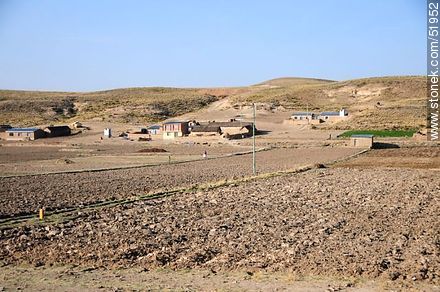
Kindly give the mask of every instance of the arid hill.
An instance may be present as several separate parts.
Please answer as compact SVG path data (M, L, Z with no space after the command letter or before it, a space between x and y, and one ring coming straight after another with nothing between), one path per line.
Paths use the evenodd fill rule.
M339 81L305 78L278 78L247 87L225 88L190 88L184 89L155 87L118 89L85 93L77 92L52 92L0 90L0 123L26 126L39 124L58 123L74 120L85 120L94 119L118 122L154 122L198 110L217 100L227 98L232 106L248 105L253 102L264 103L273 108L289 111L309 109L313 111L336 110L346 107L351 115L350 120L331 125L325 124L319 127L345 129L416 129L425 127L425 105L426 79L421 76L405 76L403 77L384 77Z
M308 108L311 111L337 110L341 108L347 108L352 117L346 121L331 125L326 124L320 127L347 129L414 129L426 127L426 104L425 100L426 92L426 79L421 76L405 76L401 77L381 77L360 79L336 82L327 80L286 78L275 79L253 86L262 89L258 91L235 96L232 103L237 104L247 104L253 102L267 102L275 106L280 106L290 110L304 110Z

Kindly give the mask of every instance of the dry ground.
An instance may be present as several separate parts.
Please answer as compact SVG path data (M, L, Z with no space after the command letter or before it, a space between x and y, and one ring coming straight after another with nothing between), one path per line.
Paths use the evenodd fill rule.
M436 146L426 147L405 147L394 149L376 149L372 150L366 154L351 160L338 163L337 166L344 167L380 168L392 168L398 167L428 169L435 169L436 173L440 167L440 147Z
M0 267L0 286L7 290L21 289L27 291L158 291L282 291L320 292L325 291L356 291L360 292L381 291L391 289L392 285L377 281L359 281L355 279L338 279L310 277L299 277L292 273L267 273L263 272L251 273L240 271L219 272L214 273L210 270L199 269L175 271L168 269L147 270L143 268L108 270L90 268L65 266L61 267L33 267L29 266L15 267ZM427 285L417 285L415 291L438 291Z
M0 194L0 217L5 217L36 212L42 205L48 210L59 209L109 200L127 198L140 195L159 190L168 190L179 187L187 188L194 185L247 176L252 175L252 155L244 155L177 164L163 165L130 169L113 170L97 172L70 173L15 177L6 177L0 178L1 187ZM359 151L359 149L327 147L323 148L296 148L276 149L257 153L258 172L263 173L284 170L307 164L320 163L341 158Z
M125 131L129 128L136 129L136 126L132 126L94 122L90 122L91 130L74 136L43 139L27 142L0 141L0 175L4 176L9 175L34 174L52 172L128 167L143 165L156 164L167 162L170 155L172 161L180 161L200 159L203 152L208 151L210 157L214 157L234 153L248 151L249 147L231 144L224 140L216 141L196 141L186 138L179 141L162 141L161 137L154 137L154 141L142 142L124 140L118 137L101 140L102 132L105 127L113 127L115 135ZM140 151L152 148L165 149L166 153L140 153Z
M214 189L202 192L182 194L152 201L144 201L77 214L77 218L63 222L3 229L0 238L0 257L5 264L61 265L72 264L101 268L140 267L151 269L162 267L177 269L245 270L254 273L260 271L289 271L298 275L330 277L349 277L395 281L395 285L411 285L420 281L432 285L439 284L439 231L440 187L434 183L438 176L433 171L405 169L383 170L334 168L330 169L319 169L295 175L288 175Z
M169 197L74 212L56 217L46 222L11 226L3 224L0 229L0 270L11 278L0 285L8 287L74 287L72 277L81 281L83 289L159 289L204 290L208 278L213 289L264 290L286 289L312 291L362 290L367 291L398 290L439 291L440 267L440 187L438 183L438 146L373 150L361 156L331 167L231 184L204 190L181 192ZM134 195L152 188L179 186L242 177L251 174L250 155L233 157L151 168L94 173L55 175L1 179L2 186L7 186L1 197L4 214L17 214L35 211L32 206L43 200L53 208L61 208L113 197ZM312 163L347 156L357 149L324 147L308 149L278 149L259 153L259 165L265 173L290 168L303 163ZM21 185L30 184L30 178L42 180L37 188L54 191L38 198ZM163 186L144 183L162 171ZM126 284L140 278L154 283L134 287ZM19 193L26 203L10 195ZM9 280L16 278L23 282Z

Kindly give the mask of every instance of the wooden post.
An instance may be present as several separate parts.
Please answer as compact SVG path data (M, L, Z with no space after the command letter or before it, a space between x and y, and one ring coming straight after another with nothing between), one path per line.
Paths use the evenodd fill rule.
M256 168L256 145L255 136L255 132L256 124L255 126L256 120L256 105L257 104L253 103L253 126L252 130L253 138L253 150L252 154L253 162L252 161L253 169L253 175L255 176L257 171Z

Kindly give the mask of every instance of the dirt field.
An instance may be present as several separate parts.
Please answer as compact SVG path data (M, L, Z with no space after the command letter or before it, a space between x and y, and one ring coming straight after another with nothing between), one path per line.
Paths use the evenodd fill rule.
M120 139L99 141L95 143L67 143L72 141L71 137L66 138L54 138L48 142L34 141L30 143L6 143L0 144L0 175L4 176L53 172L85 170L107 168L116 168L163 163L168 161L170 155L172 161L183 161L200 159L203 152L207 151L210 157L215 157L233 153L248 151L250 147L213 143L199 144L189 141L177 144L171 143L167 144L126 141ZM165 149L166 153L141 153L140 151L153 148Z
M132 169L115 170L98 172L89 172L66 174L57 174L17 177L0 178L1 187L0 194L0 217L6 217L21 214L35 213L42 205L48 210L60 209L108 200L126 198L144 194L157 190L167 190L179 187L189 187L193 185L247 176L252 175L252 155L241 155L237 156L171 165L164 165ZM262 173L288 169L307 164L320 163L341 158L359 151L359 149L325 147L327 148L302 148L276 149L257 153L258 172Z
M395 281L396 285L412 285L421 281L432 285L439 284L439 231L440 187L434 183L438 178L437 174L429 170L405 169L356 169L335 168L331 169L317 169L303 173L276 177L195 193L182 194L152 201L144 201L78 214L76 219L44 226L35 225L2 230L0 236L0 257L5 265L29 263L37 266L53 264L75 264L100 268L139 267L150 269L161 267L176 269L199 268L217 270L244 270L253 273L260 271L289 271L297 275L332 277L349 277Z
M407 147L391 149L374 149L363 155L351 160L338 163L337 166L344 167L378 168L409 168L432 169L440 169L440 146L432 146L430 147Z
M15 289L29 291L46 291L49 286L52 291L166 291L292 291L312 292L333 291L350 291L365 292L391 290L392 285L379 281L358 281L354 279L339 279L308 277L300 277L292 273L275 273L236 271L223 272L200 269L177 271L165 269L148 270L144 268L135 268L112 270L97 269L93 267L73 267L69 266L57 267L8 267L0 267L0 285L7 291ZM432 286L417 284L415 291L440 291L432 290Z

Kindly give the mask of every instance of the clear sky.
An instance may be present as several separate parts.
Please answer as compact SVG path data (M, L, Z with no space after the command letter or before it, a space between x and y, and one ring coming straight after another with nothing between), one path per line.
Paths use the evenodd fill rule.
M82 91L139 86L203 87L251 85L268 79L285 76L308 77L342 80L374 76L397 75L426 75L426 5L424 0L265 0L118 0L0 0L0 89L25 89Z

